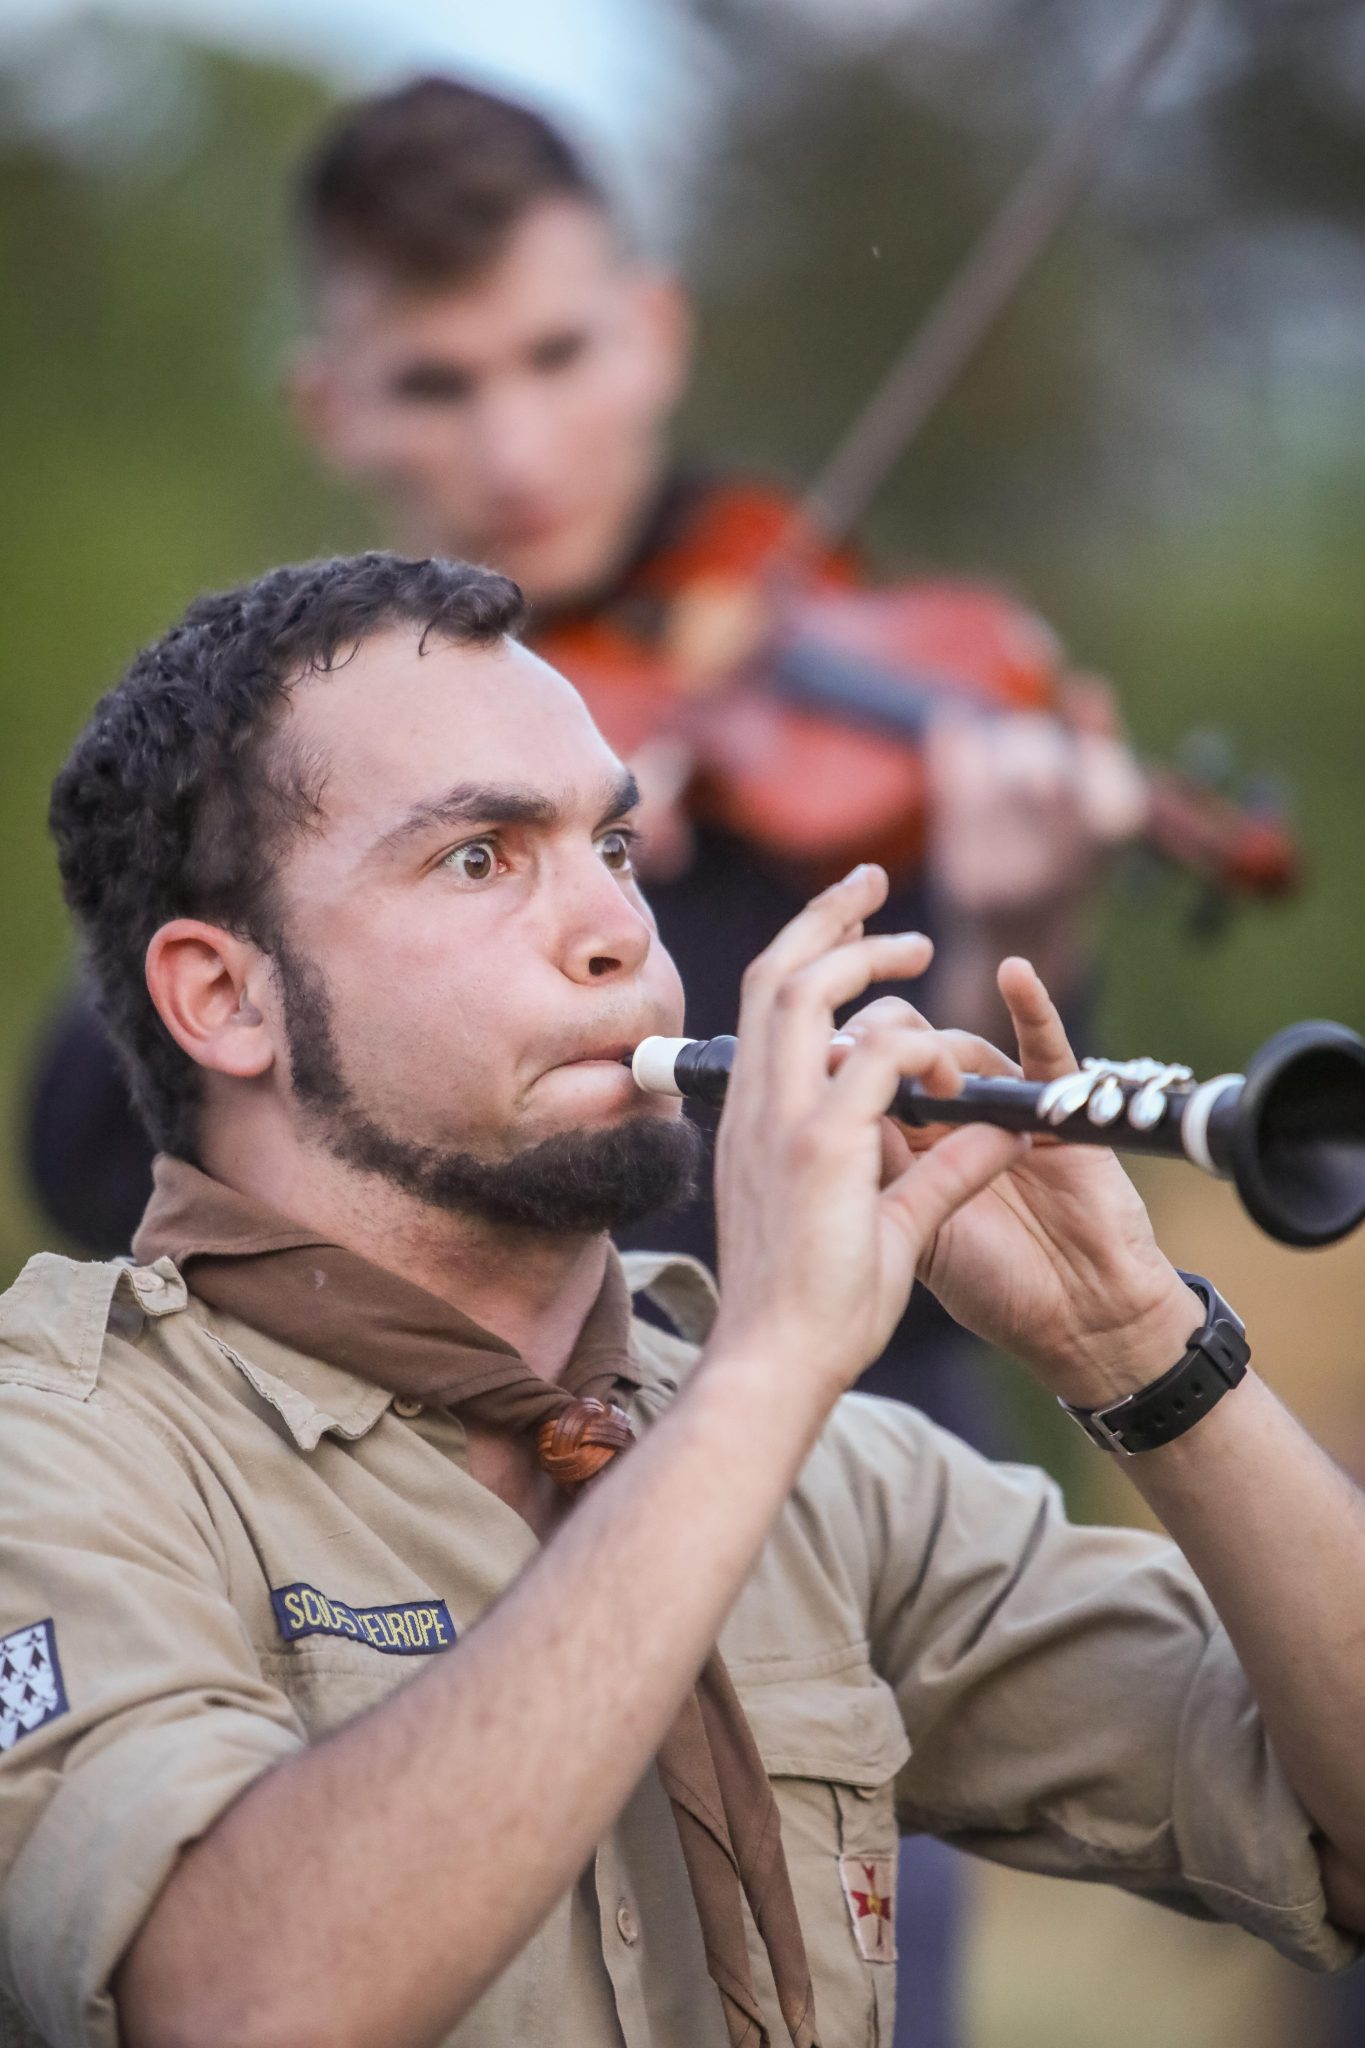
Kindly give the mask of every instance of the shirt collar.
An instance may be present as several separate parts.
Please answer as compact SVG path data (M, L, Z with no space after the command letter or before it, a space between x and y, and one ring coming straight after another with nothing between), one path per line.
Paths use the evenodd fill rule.
M601 1288L575 1345L574 1359L612 1372L624 1390L653 1392L664 1399L676 1391L692 1345L703 1340L716 1310L714 1283L696 1260L668 1254L619 1254L611 1247ZM174 1258L165 1255L132 1271L135 1289L163 1289L163 1309L189 1307L212 1342L242 1373L257 1395L277 1410L300 1449L312 1451L325 1433L354 1441L368 1432L396 1399L392 1389L291 1346L189 1295ZM261 1250L268 1245L320 1245L326 1238L279 1217L245 1217L231 1193L182 1161L162 1157L156 1162L155 1193L139 1237L144 1246L172 1241L183 1259L198 1250ZM631 1296L646 1293L665 1313L686 1343L682 1345L632 1315ZM470 1336L494 1349L506 1349L503 1341L470 1322Z
M167 1258L157 1262L163 1283L175 1275L178 1309L192 1306L194 1318L221 1353L240 1371L255 1393L278 1412L296 1445L311 1453L325 1434L353 1442L370 1432L396 1398L385 1388L301 1352L216 1312L186 1294L184 1283ZM626 1369L618 1373L652 1416L676 1393L715 1312L717 1300L713 1279L699 1261L679 1255L628 1252L619 1258L619 1269L629 1295L647 1294L668 1316L678 1334L674 1337L633 1315L628 1324ZM145 1269L136 1269L132 1277L135 1283Z
M196 1299L193 1304L195 1318L218 1349L239 1369L256 1394L277 1410L300 1450L313 1451L324 1434L331 1434L350 1441L361 1438L378 1422L395 1398L390 1390L292 1348L229 1317L220 1315Z

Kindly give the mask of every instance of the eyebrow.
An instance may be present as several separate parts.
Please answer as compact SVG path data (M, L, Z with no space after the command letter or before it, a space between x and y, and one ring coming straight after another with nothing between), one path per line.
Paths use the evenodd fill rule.
M525 787L463 782L435 797L416 803L401 819L374 842L370 855L387 855L439 828L470 826L529 825L548 829L564 821L570 806L540 791ZM634 809L640 803L640 791L635 776L627 771L606 787L604 804L598 818L599 826Z

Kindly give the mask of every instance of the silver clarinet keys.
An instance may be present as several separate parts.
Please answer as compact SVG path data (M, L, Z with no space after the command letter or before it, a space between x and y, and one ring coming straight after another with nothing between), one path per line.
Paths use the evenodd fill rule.
M1194 1079L1190 1067L1144 1059L1123 1062L1086 1058L1077 1073L1061 1077L1043 1087L1036 1104L1039 1120L1056 1127L1084 1109L1090 1123L1102 1127L1116 1122L1125 1112L1131 1129L1148 1130L1159 1124L1167 1108L1168 1090L1186 1087Z

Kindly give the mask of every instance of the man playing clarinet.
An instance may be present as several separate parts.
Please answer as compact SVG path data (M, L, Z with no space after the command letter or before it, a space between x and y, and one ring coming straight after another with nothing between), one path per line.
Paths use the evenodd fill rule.
M103 1008L162 1157L131 1265L35 1259L0 1307L0 1981L16 2040L74 2048L290 2043L290 2048L578 2048L885 2041L892 2030L895 1836L920 1829L1021 1867L1115 1883L1189 1913L1235 1920L1312 1968L1350 1962L1365 1922L1364 1650L1339 1597L1365 1574L1365 1503L1255 1374L1125 1466L1174 1539L1070 1526L1042 1474L991 1465L908 1407L844 1392L886 1341L918 1271L952 1312L1074 1406L1094 1411L1160 1380L1227 1309L1170 1266L1117 1162L969 1125L913 1155L882 1111L904 1076L945 1097L1004 1056L890 998L861 1007L832 1072L834 1012L928 965L919 933L867 934L887 877L867 866L813 898L749 967L716 1165L722 1293L689 1261L615 1254L608 1233L678 1195L696 1161L677 1103L636 1089L621 1055L682 1025L682 989L632 871L636 790L567 682L514 640L522 608L505 579L455 563L371 555L287 568L194 605L100 704L54 786L53 831ZM1055 1009L1032 966L1013 957L999 971L1025 1075L1045 1080L1073 1065ZM635 1319L630 1292L652 1290L676 1334Z
M689 314L680 282L634 245L585 159L537 113L457 81L430 77L342 110L301 167L297 210L308 319L289 382L294 418L327 465L380 500L386 530L411 550L483 560L516 577L533 605L529 637L590 693L583 648L625 637L646 663L666 662L688 594L714 580L752 575L791 513L784 494L746 478L680 468L670 449L670 423L689 376ZM1072 1014L1084 992L1083 924L1098 859L1077 737L1058 721L1004 719L938 735L927 764L937 835L930 862L894 870L880 923L935 934L933 1010L998 1039L1005 1026L993 970L1004 954L1027 951ZM818 885L754 838L690 818L671 750L653 745L630 763L647 792L640 862L655 916L687 986L689 1027L702 1035L733 1030L743 969ZM89 999L73 1008L48 1051L32 1122L35 1174L50 1211L76 1241L99 1250L125 1250L150 1186L150 1150ZM870 1385L909 1399L977 1444L1000 1450L1006 1433L974 1368L979 1349L921 1288L871 1368ZM918 1993L903 2019L898 2048L938 2048L947 2037L956 1885L951 1860L923 1841L906 1850L902 1937ZM709 1189L655 1224L653 1243L714 1258ZM813 565L818 586L841 591L858 579L855 562L825 549ZM626 1223L622 1243L646 1242Z

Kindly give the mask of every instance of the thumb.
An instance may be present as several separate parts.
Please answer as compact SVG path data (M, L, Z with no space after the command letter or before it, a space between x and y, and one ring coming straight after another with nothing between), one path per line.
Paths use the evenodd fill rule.
M990 1184L997 1176L1028 1154L1030 1138L982 1124L962 1127L922 1153L880 1196L884 1215L895 1221L915 1239L918 1255L947 1219Z

